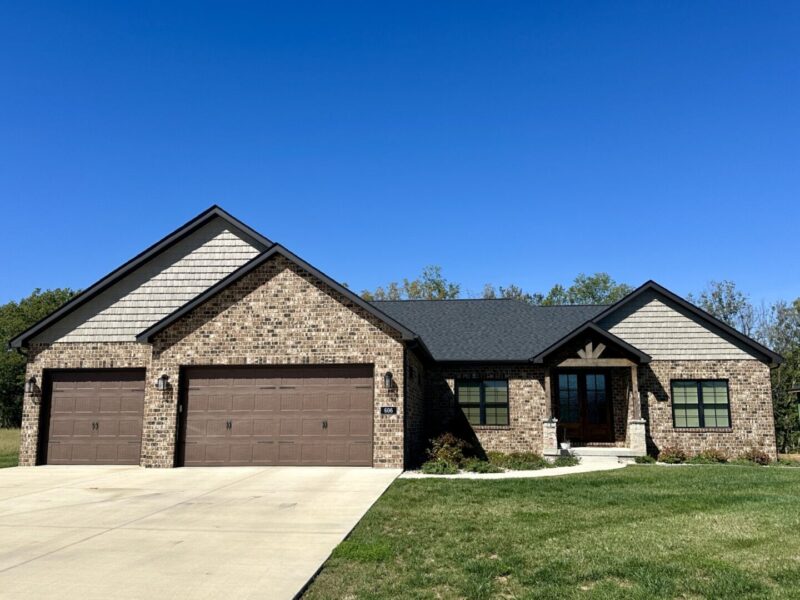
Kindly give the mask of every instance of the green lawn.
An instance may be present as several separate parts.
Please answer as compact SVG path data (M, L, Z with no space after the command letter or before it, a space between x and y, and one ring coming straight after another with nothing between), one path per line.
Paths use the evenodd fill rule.
M457 480L397 480L368 513L348 539L339 546L305 594L305 599L450 598L800 598L800 469L728 466L631 466L619 471L527 480L479 481Z
M20 434L20 429L0 429L0 468L11 467L18 465L18 457Z

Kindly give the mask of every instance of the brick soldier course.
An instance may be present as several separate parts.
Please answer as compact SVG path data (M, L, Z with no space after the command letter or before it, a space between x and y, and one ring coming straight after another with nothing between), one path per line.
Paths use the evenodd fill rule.
M376 467L410 467L423 460L427 439L441 431L457 431L485 451L547 453L563 435L554 380L565 368L580 374L601 368L609 376L609 438L604 445L644 452L675 445L689 453L718 448L733 457L754 447L776 457L769 370L782 360L771 351L727 327L651 281L613 307L531 307L512 300L366 303L325 275L214 206L42 322L11 341L28 356L26 379L35 383L24 395L20 464L30 466L42 462L39 450L48 437L49 374L61 370L143 369L146 374L140 464L147 467L176 466L179 407L187 366L372 365L373 371L372 465ZM674 379L727 380L731 423L729 428L684 429L673 427L671 384ZM508 381L508 425L468 424L457 403L457 380L504 380ZM168 389L158 390L154 382L166 374ZM391 373L391 386L383 380Z

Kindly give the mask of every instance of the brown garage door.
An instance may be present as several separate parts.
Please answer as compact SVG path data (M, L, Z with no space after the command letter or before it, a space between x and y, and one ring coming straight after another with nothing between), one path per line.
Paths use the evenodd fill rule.
M182 463L187 466L240 465L337 465L372 466L373 391L372 366L355 366L281 367L240 367L191 369L186 372L186 386L181 433Z
M141 444L144 397L144 371L76 371L52 373L49 378L50 384L49 402L45 405L47 429L42 443L43 453L42 462L49 464L139 464Z

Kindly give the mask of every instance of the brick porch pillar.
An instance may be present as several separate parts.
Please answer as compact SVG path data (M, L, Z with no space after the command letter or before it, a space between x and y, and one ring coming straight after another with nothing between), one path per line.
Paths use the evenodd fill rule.
M557 419L553 418L543 420L543 442L542 446L544 455L555 455L559 454L557 435Z

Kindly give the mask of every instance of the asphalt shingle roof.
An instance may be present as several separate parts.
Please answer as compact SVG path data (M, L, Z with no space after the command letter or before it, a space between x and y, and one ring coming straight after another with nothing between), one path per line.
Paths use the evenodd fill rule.
M418 335L437 361L527 361L605 309L603 305L556 306L534 306L520 301L508 299L485 299L487 300L377 301L371 304Z

